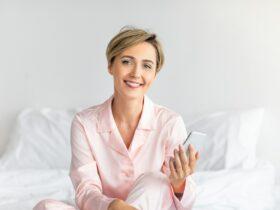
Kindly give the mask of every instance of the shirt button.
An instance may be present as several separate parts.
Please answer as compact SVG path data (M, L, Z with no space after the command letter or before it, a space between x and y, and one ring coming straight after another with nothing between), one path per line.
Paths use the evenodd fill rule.
M128 177L129 177L133 176L133 172L131 171L122 171L122 174Z

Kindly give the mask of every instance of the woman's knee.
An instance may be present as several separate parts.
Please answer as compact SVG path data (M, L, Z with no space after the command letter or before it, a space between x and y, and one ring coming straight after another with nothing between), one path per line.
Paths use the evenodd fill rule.
M51 199L44 199L46 200L41 200L41 201L37 203L33 209L34 210L75 210L75 208L74 207L60 201L55 200Z
M44 199L46 200L42 200L35 205L33 209L34 210L43 210L47 209L49 203L53 202L53 200L51 199Z
M168 177L164 174L160 172L148 172L139 176L135 181L134 185L131 190L127 197L126 202L139 209L167 209L166 206L172 206L173 200L171 194L171 189Z

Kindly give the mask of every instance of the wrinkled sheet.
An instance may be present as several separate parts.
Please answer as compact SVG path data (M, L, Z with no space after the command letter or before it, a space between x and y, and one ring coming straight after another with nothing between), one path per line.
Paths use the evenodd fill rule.
M74 197L74 193L71 181L68 175L68 170L16 170L14 171L0 171L0 210L31 210L37 202L43 199L52 198L57 199L68 202L73 203Z
M279 198L280 194L276 189L279 190L280 188L274 185L275 174L274 168L265 162L257 165L254 169L248 170L228 170L212 171L196 172L193 177L197 184L197 200L192 210L276 210L280 208L274 207L274 196L278 198L278 205L280 200ZM40 200L48 198L57 199L73 205L74 199L74 193L71 181L68 175L68 170L37 170L31 169L28 170L0 171L0 210L30 210Z
M193 177L198 185L198 193L197 200L194 207L195 210L204 210L208 209L215 210L272 210L280 209L275 207L274 197L275 189L275 169L271 164L264 162L257 165L254 169L246 170L223 170L212 172L206 172L198 173Z

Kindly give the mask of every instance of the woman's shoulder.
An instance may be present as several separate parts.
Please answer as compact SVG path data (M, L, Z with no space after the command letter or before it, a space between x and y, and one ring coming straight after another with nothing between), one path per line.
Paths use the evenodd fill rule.
M155 104L154 109L155 107L155 112L158 120L159 120L164 124L171 123L177 121L178 119L182 119L182 116L176 111L166 106L158 104Z
M79 118L80 121L88 121L86 120L94 121L98 119L98 116L101 110L103 110L105 106L105 102L98 104L87 107L83 109L81 109L75 113L74 118Z

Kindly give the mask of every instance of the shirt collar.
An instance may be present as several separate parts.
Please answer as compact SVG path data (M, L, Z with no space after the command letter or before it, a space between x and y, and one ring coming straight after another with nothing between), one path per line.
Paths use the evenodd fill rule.
M98 132L106 132L111 131L114 129L115 125L115 121L112 112L112 108L111 106L114 95L113 95L108 99L102 104L101 103L101 108L98 115ZM143 108L140 119L138 125L136 129L151 130L155 129L155 115L154 104L150 98L146 95L144 95L144 103Z

